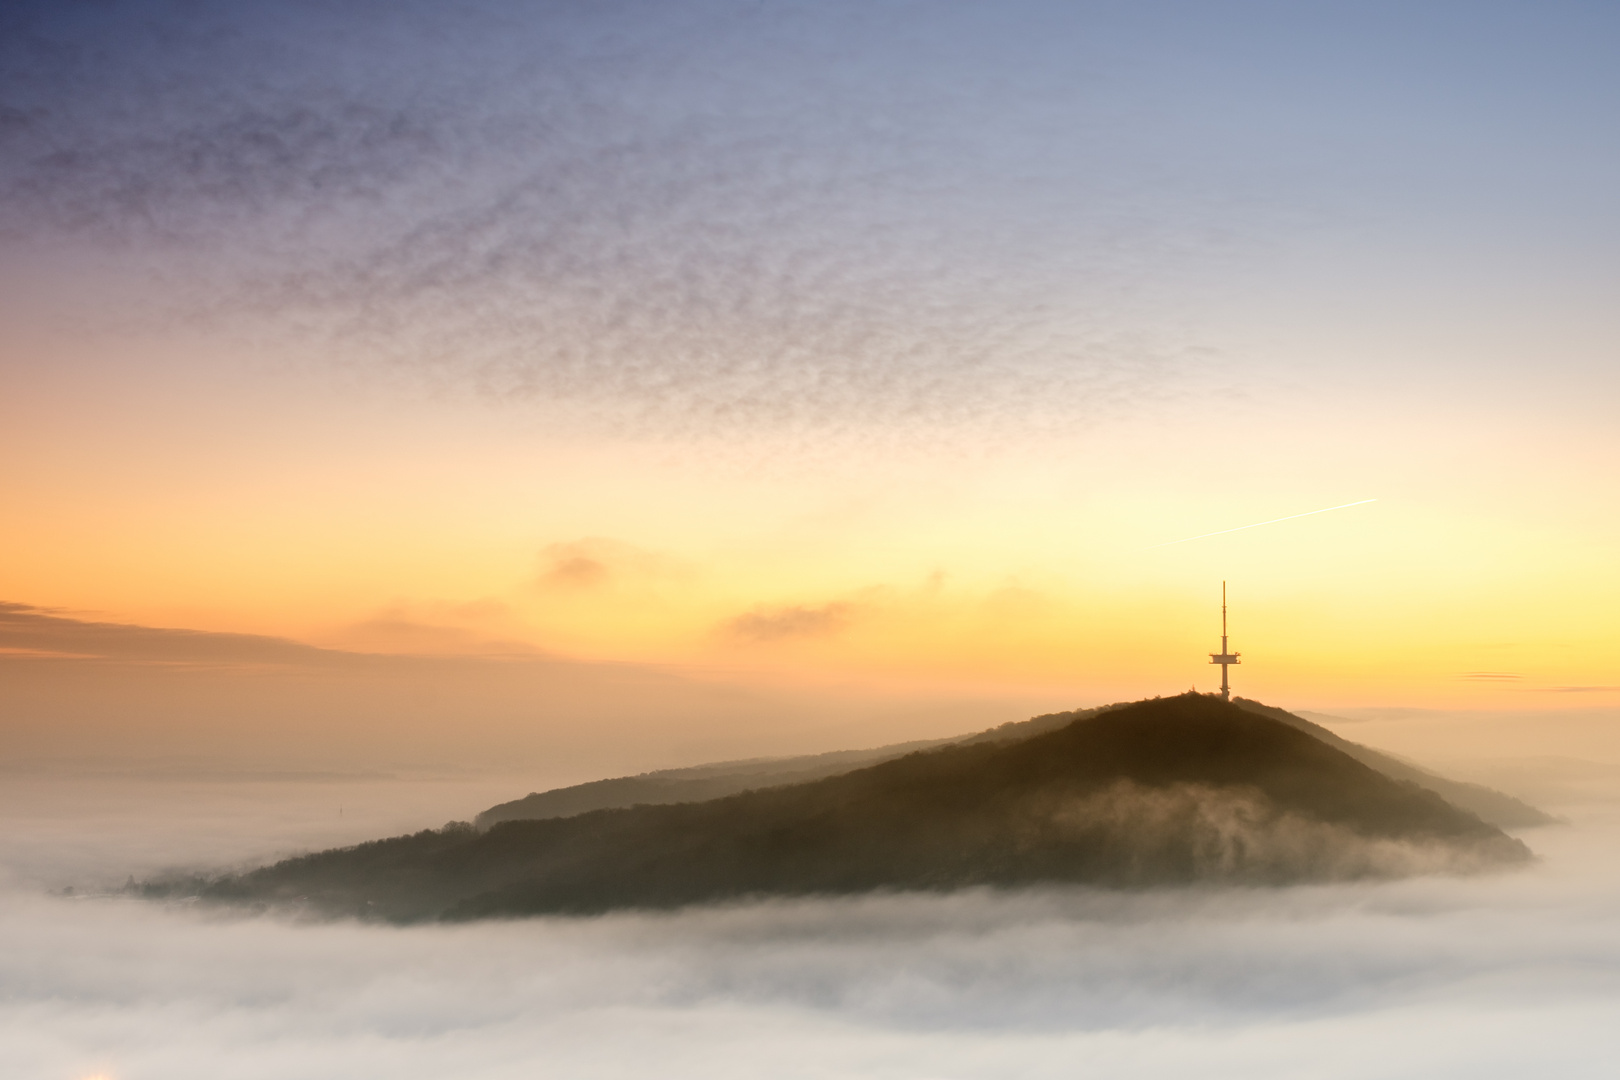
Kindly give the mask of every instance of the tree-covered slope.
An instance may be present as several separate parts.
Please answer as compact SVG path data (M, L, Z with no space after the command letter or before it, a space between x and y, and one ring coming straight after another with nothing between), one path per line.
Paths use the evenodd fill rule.
M793 784L845 772L941 745L1015 740L1055 729L1070 722L1121 706L1112 706L1043 715L958 738L924 740L868 749L769 759L730 761L600 780L534 793L490 808L478 814L473 824L485 829L503 821L563 817L608 808L704 801L750 790ZM1558 819L1521 800L1479 784L1452 780L1403 760L1342 738L1327 728L1295 714L1243 698L1235 698L1234 703L1247 710L1270 716L1307 732L1387 776L1428 788L1452 803L1503 829L1554 824Z
M1275 707L1239 697L1233 700L1241 708L1280 720L1310 734L1393 779L1411 782L1435 792L1452 804L1502 828L1520 828L1555 824L1559 819L1519 799L1481 784L1450 779L1391 755L1342 738L1327 728L1310 720Z
M1429 791L1391 779L1303 730L1207 696L1185 695L1106 710L1028 738L947 745L830 777L699 802L594 811L570 817L430 832L307 856L209 884L203 894L218 900L304 903L322 910L392 919L455 918L672 906L745 897L850 893L879 889L933 890L1064 882L1123 887L1211 882L1283 884L1483 867L1528 859L1524 845Z

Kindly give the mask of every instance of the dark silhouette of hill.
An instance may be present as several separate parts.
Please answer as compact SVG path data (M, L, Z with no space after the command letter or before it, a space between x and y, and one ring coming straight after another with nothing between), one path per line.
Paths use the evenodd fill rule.
M478 814L473 823L482 830L504 821L565 817L600 809L703 801L751 790L803 782L843 773L922 750L946 745L1013 740L1056 728L1101 710L1093 709L1039 716L1026 721L1010 722L971 736L912 741L873 748L782 758L749 759L650 772L634 776L605 779L536 793L492 807Z
M732 761L601 780L536 793L492 807L477 815L473 824L484 830L502 821L565 817L600 809L703 801L752 790L803 782L849 771L937 746L1014 740L1056 729L1073 721L1123 706L1114 705L1043 715L1024 721L1012 722L966 737L914 741L870 749L785 758ZM1391 778L1416 783L1438 793L1449 802L1503 829L1547 825L1558 820L1526 803L1485 786L1451 780L1394 757L1344 739L1327 728L1283 710L1238 697L1233 702L1246 710L1272 717L1308 733Z
M501 822L484 833L465 825L305 856L204 885L201 895L225 902L301 902L324 912L399 920L596 912L625 907L666 907L739 898L1063 883L1132 887L1218 882L1275 885L1478 868L1527 860L1523 844L1417 785L1392 780L1294 725L1207 696L1191 694L1109 709L1024 738L982 740L927 749L837 775L699 802L600 810L563 818Z
M842 773L913 752L938 746L955 740L918 740L865 750L843 751L779 759L751 759L652 772L634 776L605 779L536 793L488 808L473 820L477 827L484 830L503 821L530 820L571 816L599 809L703 801L754 789L802 782Z
M1449 779L1396 757L1344 739L1322 725L1275 707L1239 697L1232 700L1241 708L1282 721L1310 734L1391 778L1416 784L1438 793L1450 803L1502 828L1524 828L1558 823L1558 819L1525 802L1484 785Z

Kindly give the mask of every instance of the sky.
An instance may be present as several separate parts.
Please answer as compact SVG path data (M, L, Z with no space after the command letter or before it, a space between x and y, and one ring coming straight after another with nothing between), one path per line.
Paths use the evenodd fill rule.
M1608 3L962 0L345 0L15 0L0 6L0 1074L71 1080L560 1076L1009 1077L1597 1077L1612 1074L1620 967L1620 647L1619 392L1620 7ZM1229 590L1233 688L1364 743L1532 801L1562 822L1522 833L1536 861L1514 872L1266 890L960 892L753 903L670 912L404 928L150 903L111 894L130 877L228 869L464 819L523 792L663 767L946 737L1037 714L1217 686L1222 582Z
M1601 758L1620 697L1620 511L1614 496L1619 151L1615 8L1595 3L758 3L201 3L10 3L0 17L0 629L12 756L227 754L269 764L406 759L546 763L559 776L948 734L1038 712L1215 686L1221 582L1228 582L1239 693L1370 721L1404 708L1492 716L1497 747L1533 753L1547 717Z

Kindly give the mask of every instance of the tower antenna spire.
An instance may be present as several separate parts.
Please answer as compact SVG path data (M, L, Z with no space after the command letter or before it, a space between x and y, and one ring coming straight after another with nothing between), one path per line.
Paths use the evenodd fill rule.
M1231 652L1228 647L1227 618L1227 584L1223 579L1222 588L1222 620L1221 651L1217 654L1210 654L1210 664L1219 664L1222 668L1222 675L1220 693L1223 700L1230 701L1229 666L1240 664L1240 654Z

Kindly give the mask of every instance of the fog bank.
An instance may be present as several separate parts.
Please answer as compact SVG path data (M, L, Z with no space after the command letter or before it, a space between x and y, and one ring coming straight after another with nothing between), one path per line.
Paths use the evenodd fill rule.
M772 1076L802 1077L1289 1076L1600 1076L1620 1044L1611 1021L1620 998L1620 878L1608 856L1620 834L1620 812L1612 802L1561 806L1573 823L1525 834L1542 860L1528 870L1506 874L1280 890L1106 892L1055 890L774 903L588 919L543 919L407 929L249 917L108 898L69 899L15 886L0 899L0 1072L14 1076L79 1078L101 1072L116 1080L381 1076L417 1078ZM206 857L216 831L202 825L225 804L191 791L190 818L155 797L131 815L178 838L164 855ZM135 828L102 837L106 815L82 817L77 848L72 813L61 810L53 834L69 858L116 861ZM319 831L263 794L260 810L239 809L237 828L259 820L256 843L286 845ZM11 840L4 856L40 879L46 856ZM8 834L28 832L11 805ZM378 800L401 812L378 780Z

